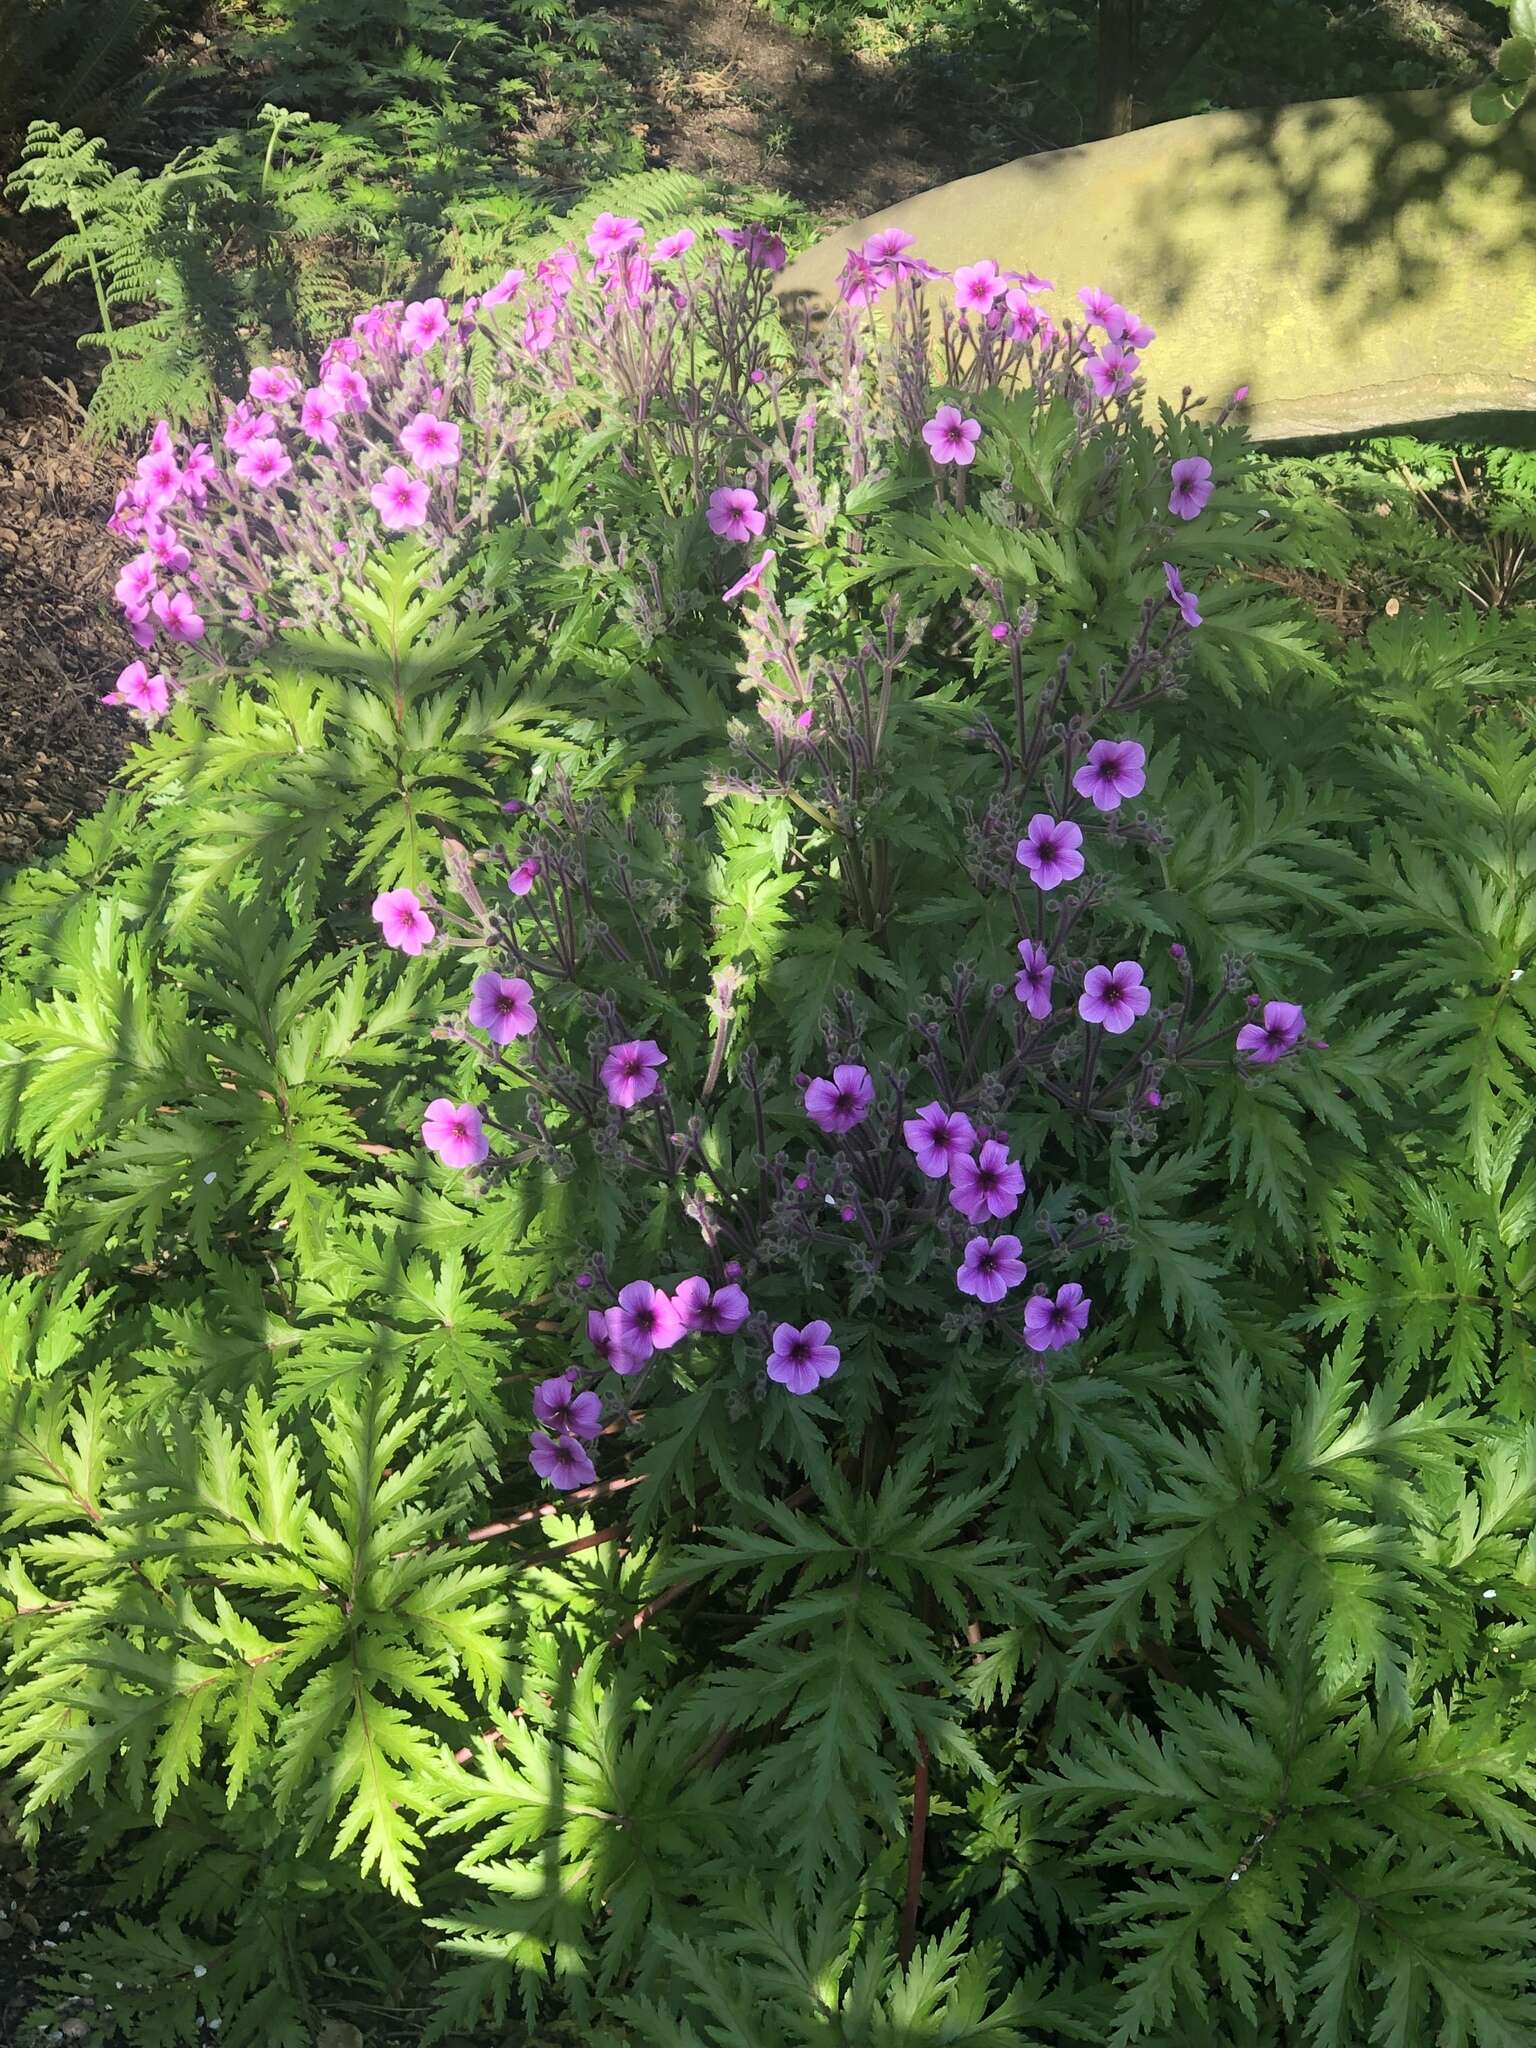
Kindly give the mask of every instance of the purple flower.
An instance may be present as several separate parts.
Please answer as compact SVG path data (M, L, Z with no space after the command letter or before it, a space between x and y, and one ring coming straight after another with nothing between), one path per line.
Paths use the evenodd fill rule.
M970 1120L962 1113L949 1111L937 1102L931 1102L903 1123L903 1135L921 1172L929 1178L939 1179L948 1176L956 1157L970 1154L976 1143L976 1132Z
M287 404L300 394L300 381L287 370L279 366L263 366L252 370L248 382L248 392L251 399L259 403Z
M758 225L744 229L720 228L716 230L718 237L730 245L743 251L749 267L777 271L783 268L787 258L786 246L778 235Z
M130 663L119 675L115 688L101 697L100 701L105 704L127 706L132 714L147 722L164 715L170 705L171 681L163 673L149 674L143 660Z
M186 593L178 592L169 597L163 592L156 592L151 603L151 609L171 639L184 642L195 641L202 638L205 632L205 622Z
M1005 1144L994 1140L983 1144L976 1159L961 1154L951 1165L950 1205L974 1223L1007 1216L1016 1209L1025 1187L1025 1178L1018 1164L1010 1161Z
M443 1165L456 1170L481 1164L488 1155L490 1147L484 1132L480 1110L470 1103L456 1104L445 1098L437 1098L429 1104L422 1126L423 1140L428 1149L436 1153Z
M1306 1033L1305 1011L1298 1005L1275 1000L1264 1006L1262 1024L1250 1023L1241 1027L1237 1035L1236 1046L1238 1054L1257 1064L1274 1063L1294 1051Z
M812 1122L825 1133L836 1134L847 1132L865 1119L874 1101L874 1090L869 1074L863 1066L845 1063L835 1067L831 1080L813 1079L805 1090L805 1109Z
M389 530L402 531L418 528L425 522L429 500L429 486L397 464L389 465L380 481L371 487L369 495L383 525Z
M588 1340L601 1358L606 1362L611 1362L614 1345L613 1335L609 1322L609 1312L594 1309L587 1312L586 1327Z
M514 896L523 897L530 893L541 870L541 863L537 858L527 857L509 874L508 889Z
M962 1264L955 1275L959 1291L988 1304L996 1303L1027 1277L1027 1267L1020 1258L1021 1240L1010 1234L1002 1234L992 1240L980 1236L972 1237L965 1246Z
M722 602L731 602L748 590L756 588L760 585L763 575L776 558L774 551L770 549L748 567L742 576L722 594Z
M1084 991L1078 1002L1079 1015L1089 1024L1100 1024L1109 1035L1121 1035L1150 1007L1151 993L1143 984L1143 970L1137 962L1121 961L1112 968L1100 965L1089 968L1085 977Z
M1025 837L1017 843L1016 858L1041 890L1048 891L1063 881L1074 880L1083 873L1084 861L1079 849L1082 842L1081 828L1069 821L1059 821L1046 814L1037 814L1029 820Z
M974 460L975 446L982 432L979 421L965 418L959 408L951 403L938 407L934 417L923 425L922 435L933 461L940 465L952 463L962 467L969 466Z
M422 472L455 465L461 460L461 439L459 426L451 422L444 421L425 411L420 411L399 435L399 446Z
M536 1473L558 1489L567 1490L592 1483L596 1478L595 1468L583 1445L572 1434L563 1434L553 1439L543 1430L534 1430L530 1436L529 1461Z
M1049 1295L1034 1295L1025 1305L1024 1340L1031 1350L1041 1352L1064 1347L1080 1338L1089 1318L1091 1300L1084 1298L1082 1287L1074 1282L1062 1286L1053 1300Z
M1073 788L1101 811L1113 811L1124 799L1140 794L1145 786L1145 749L1133 740L1100 740L1091 746L1084 766L1077 770L1073 778Z
M829 1342L830 1324L815 1319L799 1330L787 1323L780 1323L773 1332L771 1353L766 1366L768 1377L799 1396L812 1391L820 1381L836 1373L840 1364L840 1351Z
M1197 456L1180 459L1173 464L1171 473L1172 487L1169 502L1169 511L1187 521L1197 517L1213 495L1212 466L1206 458Z
M1037 1021L1043 1021L1051 1015L1052 1006L1051 989L1055 970L1048 960L1043 945L1025 938L1017 943L1022 965L1015 979L1014 990L1017 1000L1026 1006L1030 1016Z
M264 438L250 441L235 463L236 475L260 489L270 489L289 474L293 466L281 443L275 438Z
M626 1041L611 1048L601 1064L600 1076L611 1104L622 1109L632 1108L655 1093L660 1083L659 1068L667 1063L667 1057L653 1040Z
M968 312L989 313L995 303L1007 291L1007 283L1000 275L995 261L985 258L972 265L957 267L953 280L956 306L962 317Z
M506 977L492 970L478 975L473 985L468 1015L471 1026L486 1031L495 1044L504 1045L536 1029L537 1016L532 1000L532 986L521 977Z
M1122 395L1129 390L1139 367L1139 360L1134 351L1115 341L1107 341L1096 354L1085 359L1083 366L1086 375L1101 399Z
M672 1348L687 1332L673 1301L661 1290L644 1280L632 1282L620 1291L616 1308L608 1312L608 1330L616 1347L608 1361L619 1372L633 1371L649 1359L654 1351Z
M589 253L596 259L612 258L637 246L644 239L644 232L639 221L605 211L597 217L587 235L586 244Z
M759 508L755 491L743 486L725 486L712 491L706 517L709 528L718 537L735 542L743 542L762 535L766 524L766 514Z
M1195 597L1184 588L1178 569L1166 560L1163 565L1169 596L1177 607L1185 624L1191 628L1199 627L1203 622Z
M435 927L413 892L406 888L380 893L373 901L371 915L380 926L385 943L412 956L418 955L435 938Z
M682 1281L673 1292L672 1301L686 1332L694 1334L730 1335L742 1327L751 1312L747 1296L739 1286L728 1283L712 1291L707 1280L701 1277L692 1277Z
M594 1439L601 1431L601 1401L595 1393L588 1391L577 1393L572 1378L562 1375L543 1380L534 1390L532 1406L535 1418L539 1423L584 1440Z
M450 325L443 300L437 296L424 302L414 302L406 306L400 321L399 334L401 347L413 355L422 355L450 332Z
M697 238L694 231L684 228L664 237L655 244L652 254L656 261L672 261L687 252L694 244Z
M347 408L340 393L322 384L304 392L300 412L300 425L309 438L328 447L335 446L340 437L334 421Z

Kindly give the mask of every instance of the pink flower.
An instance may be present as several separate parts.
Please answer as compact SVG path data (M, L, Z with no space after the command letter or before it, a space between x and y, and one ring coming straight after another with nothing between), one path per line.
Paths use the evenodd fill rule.
M262 438L248 443L236 462L236 472L243 479L261 489L271 488L289 474L293 466L281 444L276 438Z
M1247 1023L1237 1032L1236 1047L1238 1054L1256 1064L1268 1064L1276 1062L1293 1052L1300 1043L1306 1032L1305 1012L1300 1006L1276 1000L1264 1006L1262 1023Z
M1166 560L1163 565L1169 597L1176 606L1185 625L1191 628L1198 628L1203 622L1196 597L1185 588L1177 568Z
M1115 306L1112 318L1105 323L1110 339L1123 343L1127 348L1144 351L1156 338L1156 331L1122 308Z
M193 446L186 459L183 472L183 493L194 506L200 506L206 501L209 487L219 474L218 466L207 443L199 442Z
M608 1330L617 1348L608 1362L621 1373L635 1370L656 1352L674 1347L688 1332L672 1298L648 1281L633 1281L620 1290L617 1306L608 1312Z
M1106 342L1096 355L1085 359L1083 366L1086 375L1102 399L1123 395L1129 391L1139 366L1139 361L1135 353L1116 342Z
M716 232L720 239L744 252L748 266L776 272L784 267L787 257L785 246L778 235L757 225L745 229L719 228Z
M1123 318L1123 310L1111 296L1100 288L1084 287L1076 295L1084 308L1090 323L1104 327L1107 333L1111 330L1112 324Z
M1049 891L1063 881L1074 880L1083 873L1082 830L1071 821L1059 821L1046 814L1037 814L1029 820L1025 837L1017 843L1016 858L1042 891Z
M611 1048L601 1064L600 1076L611 1104L622 1109L632 1108L655 1093L660 1083L659 1068L667 1063L667 1057L653 1040L636 1040L622 1043Z
M749 488L725 486L712 491L706 516L709 529L719 537L735 542L741 542L762 535L766 524L766 514L759 509L755 492Z
M722 596L722 602L731 602L748 590L758 588L766 571L776 559L775 552L771 549L764 552Z
M974 1159L965 1154L955 1157L950 1170L951 1190L950 1205L974 1224L1009 1215L1017 1208L1026 1184L1021 1167L1009 1159L1006 1146L995 1140L982 1145L979 1155Z
M544 284L558 297L563 297L571 290L579 273L579 261L573 248L567 245L559 248L535 265L535 278Z
M335 446L340 436L333 421L348 408L342 393L333 386L322 384L304 392L300 412L300 426L311 439L328 447Z
M1129 740L1111 741L1096 741L1090 748L1085 765L1077 770L1073 778L1073 788L1101 811L1113 811L1125 799L1139 794L1145 788L1145 751L1140 744Z
M887 265L915 245L915 236L900 227L892 226L872 233L860 247L859 253L868 262L879 265Z
M136 471L142 489L143 503L149 509L159 510L173 501L181 489L183 476L172 452L167 448L149 453L137 462Z
M590 1391L576 1392L572 1379L563 1375L544 1380L535 1388L532 1399L533 1413L539 1423L582 1439L591 1440L601 1433L601 1402L597 1394Z
M147 721L162 717L168 709L171 690L170 679L161 673L150 675L141 659L132 663L121 671L113 690L102 697L103 704L126 706L135 716Z
M253 369L248 380L248 393L252 401L265 404L286 405L298 396L302 387L299 379L285 368L269 365Z
M743 1326L751 1312L747 1296L739 1286L728 1283L712 1291L707 1280L701 1277L684 1279L673 1291L672 1299L685 1331L691 1334L731 1335Z
M939 406L933 419L923 424L922 435L935 464L954 463L963 467L972 464L976 444L981 434L980 422L962 417L961 409L951 403Z
M804 1102L807 1115L818 1128L828 1134L843 1134L865 1120L874 1101L874 1088L867 1070L861 1065L846 1063L835 1066L832 1079L813 1079L806 1088Z
M373 900L372 917L380 925L385 943L411 956L419 955L436 936L435 927L413 892L403 888L381 893Z
M532 1001L532 986L521 977L506 977L492 970L478 975L473 985L468 1014L470 1025L487 1032L494 1044L504 1045L533 1032L537 1024L537 1014Z
M541 870L541 863L537 858L527 857L508 876L508 890L517 897L524 897L530 893Z
M501 278L482 295L480 303L483 307L493 308L510 301L524 282L526 273L522 268L513 268L506 271Z
M962 1154L969 1154L976 1144L976 1132L969 1118L960 1112L950 1112L937 1102L931 1102L903 1123L903 1136L921 1172L930 1179L941 1179L948 1175L955 1159Z
M1052 1013L1051 989L1054 973L1043 946L1033 940L1025 939L1018 942L1018 952L1023 963L1015 978L1015 994L1018 1001L1026 1006L1029 1015L1036 1021L1045 1021Z
M419 529L426 521L430 487L397 464L388 467L380 481L372 487L369 494L384 526L391 530Z
M1121 1035L1150 1007L1151 993L1143 984L1143 971L1137 962L1121 961L1112 968L1101 965L1091 967L1085 976L1084 991L1078 1002L1079 1015L1089 1024L1100 1024L1108 1035Z
M534 1430L530 1436L529 1463L539 1476L558 1489L569 1490L592 1483L596 1478L595 1468L586 1450L576 1437L568 1432L552 1439L544 1430Z
M525 319L522 338L524 347L528 352L536 354L545 351L554 340L558 312L554 306L542 306L530 309Z
M400 321L399 334L401 348L414 355L422 355L444 338L451 329L444 302L439 296L424 301L407 304Z
M959 1290L987 1304L993 1304L1003 1299L1009 1291L1027 1277L1027 1267L1019 1256L1022 1247L1020 1239L1010 1234L1002 1234L992 1240L977 1235L967 1242L956 1280Z
M325 371L322 377L322 386L340 400L343 411L357 413L367 412L371 397L368 381L360 372L343 364Z
M604 1362L610 1362L616 1345L609 1326L609 1315L602 1310L588 1310L586 1320L587 1338Z
M1180 459L1173 464L1171 472L1172 485L1168 510L1186 521L1197 518L1213 495L1212 466L1208 459L1196 456Z
M445 1098L438 1098L429 1104L422 1126L424 1144L437 1155L443 1165L455 1169L464 1169L481 1164L489 1154L489 1141L484 1132L480 1109L469 1103L455 1104Z
M279 424L270 413L262 412L258 415L243 401L233 409L226 420L223 436L225 445L238 454L254 441L276 437Z
M590 255L596 259L612 258L636 247L645 238L639 221L605 211L597 217L586 237L586 246Z
M665 237L656 243L652 253L656 261L671 261L684 254L694 245L696 238L694 231L685 228Z
M441 420L426 412L419 412L399 436L399 446L425 472L455 465L461 460L460 428L455 424Z
M962 316L968 313L988 314L1007 289L1005 281L999 276L997 263L990 259L983 259L974 265L959 267L954 274L956 305Z
M147 615L157 582L157 564L152 554L145 550L125 564L119 573L114 586L114 597L129 618L142 619Z
M204 619L196 610L192 600L186 593L180 591L171 596L162 591L155 593L151 603L151 609L170 639L181 642L191 642L202 638L206 629Z
M1038 1352L1064 1347L1080 1337L1088 1321L1092 1302L1084 1297L1082 1287L1075 1283L1068 1283L1059 1289L1054 1301L1047 1295L1034 1295L1025 1305L1024 1339L1029 1348Z
M840 1366L840 1351L829 1342L830 1326L826 1321L815 1320L798 1329L787 1323L778 1324L773 1332L771 1353L766 1365L768 1377L799 1396L810 1392L824 1379L835 1374Z

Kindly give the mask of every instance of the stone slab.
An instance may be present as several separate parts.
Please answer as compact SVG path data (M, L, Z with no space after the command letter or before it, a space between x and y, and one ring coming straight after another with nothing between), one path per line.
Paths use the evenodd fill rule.
M947 269L983 256L1054 279L1059 290L1041 303L1056 314L1074 311L1078 286L1101 285L1159 332L1144 360L1149 398L1177 401L1184 385L1218 403L1244 383L1252 393L1243 415L1258 442L1305 442L1381 430L1453 426L1536 413L1536 108L1493 130L1472 122L1463 88L1307 102L1276 110L1206 114L1028 158L928 191L830 236L780 274L784 306L825 311L847 249L881 226L900 225L917 236L916 253Z

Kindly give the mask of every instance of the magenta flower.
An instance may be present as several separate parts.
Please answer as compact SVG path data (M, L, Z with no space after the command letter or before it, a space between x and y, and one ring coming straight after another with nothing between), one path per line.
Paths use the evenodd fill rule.
M149 674L144 661L140 660L130 664L121 671L113 690L100 699L104 704L125 706L136 716L146 721L162 717L168 709L171 690L170 679L161 673Z
M508 890L517 897L524 897L530 893L541 870L541 862L532 856L526 858L508 875Z
M968 313L989 314L997 300L1003 297L1007 289L1006 281L999 275L997 263L990 259L982 259L975 264L957 268L954 274L955 302L962 316Z
M1108 1035L1121 1035L1150 1007L1151 993L1143 984L1143 970L1137 962L1121 961L1112 968L1101 965L1092 966L1085 975L1084 991L1078 1002L1079 1015L1089 1024L1100 1024Z
M755 492L749 488L726 486L712 491L706 516L709 529L719 537L735 542L742 542L761 535L766 525L766 514L759 509Z
M656 243L652 252L655 261L671 261L687 252L694 244L697 238L693 230L683 228L665 237Z
M401 531L419 528L425 522L429 500L429 486L395 463L386 469L382 478L370 490L370 499L386 529Z
M720 239L743 252L749 267L766 269L775 272L783 268L787 258L786 246L778 235L756 224L745 229L719 228L716 232Z
M584 1447L574 1435L567 1433L553 1439L543 1430L534 1430L530 1436L529 1462L539 1476L560 1490L570 1490L593 1482L596 1476L595 1468Z
M529 353L538 354L548 349L554 341L558 315L556 307L552 305L531 307L525 318L522 337L524 347Z
M459 427L454 423L441 420L424 411L419 412L399 435L399 446L422 472L456 465L461 460L461 440Z
M1176 461L1171 468L1172 487L1168 510L1184 520L1192 520L1200 514L1213 495L1212 466L1208 459L1201 457L1188 457Z
M247 403L243 402L233 408L226 421L223 433L224 444L236 453L241 452L255 440L273 438L278 432L278 422L268 413L255 414Z
M598 215L586 237L586 248L594 259L611 259L637 246L644 239L644 230L637 219L618 216L608 210Z
M481 296L481 305L488 308L494 308L510 301L525 280L526 272L520 268L513 268L506 271L500 279Z
M455 1104L446 1098L437 1098L430 1103L423 1121L422 1134L425 1145L449 1168L462 1169L478 1165L489 1155L489 1141L484 1132L481 1111L470 1103Z
M632 1108L655 1093L660 1083L659 1068L667 1063L667 1057L655 1042L649 1039L625 1042L611 1048L601 1064L600 1076L611 1104L622 1109Z
M1101 811L1115 810L1124 799L1140 794L1145 786L1145 750L1140 744L1129 740L1112 741L1102 740L1091 745L1085 765L1073 777L1073 788Z
M322 377L322 387L333 394L341 401L342 409L347 412L362 413L367 411L371 401L370 386L362 374L349 366L342 364L325 371Z
M577 1392L572 1378L562 1375L543 1380L534 1390L532 1403L535 1419L541 1424L586 1440L594 1439L601 1431L601 1402L594 1392Z
M281 366L269 365L253 369L248 380L248 393L251 400L263 404L286 405L298 396L302 387L299 379Z
M1021 1240L1012 1234L1002 1234L992 1240L980 1236L972 1237L965 1246L962 1263L955 1275L959 1291L988 1304L996 1303L1027 1277L1027 1267L1020 1257Z
M1176 605L1185 624L1191 628L1199 627L1203 623L1196 599L1183 585L1179 572L1174 565L1165 561L1163 565L1169 596Z
M314 442L333 448L340 438L334 422L346 409L345 401L340 392L322 383L304 392L300 410L300 427Z
M153 556L146 551L133 558L120 570L114 586L114 598L130 618L142 619L147 615L157 581L157 564Z
M1248 1023L1239 1029L1236 1040L1237 1054L1257 1064L1274 1063L1294 1051L1304 1037L1306 1029L1305 1013L1301 1006L1282 1001L1271 1001L1264 1006L1262 1023Z
M699 1276L683 1280L673 1292L672 1300L686 1332L693 1334L732 1335L743 1326L751 1312L747 1296L739 1286L728 1283L712 1291L707 1280Z
M812 1122L826 1134L842 1134L864 1121L874 1101L874 1088L867 1070L861 1065L846 1063L835 1066L831 1080L813 1079L805 1090L805 1110Z
M1004 1143L993 1140L983 1144L976 1159L960 1154L953 1160L950 1171L951 1188L950 1205L974 1224L1006 1216L1014 1211L1025 1188L1025 1178L1018 1164L1010 1160Z
M1156 337L1156 331L1116 304L1104 323L1109 339L1123 344L1128 348L1140 351L1148 347Z
M673 1348L687 1332L684 1321L672 1299L649 1281L633 1281L620 1291L616 1308L608 1312L610 1335L627 1364L611 1353L609 1362L619 1371L632 1371L649 1359L654 1351Z
M1046 814L1037 814L1030 819L1024 838L1017 843L1016 858L1042 891L1049 891L1063 881L1074 880L1083 873L1082 830L1071 821L1059 821Z
M235 466L238 476L260 489L271 488L289 474L293 465L282 445L277 439L271 437L250 441L239 456Z
M1033 940L1025 939L1018 942L1018 951L1022 965L1015 978L1014 990L1017 1000L1026 1007L1031 1018L1041 1022L1051 1016L1054 967L1049 963L1044 947Z
M816 1319L799 1329L784 1322L775 1327L772 1337L772 1350L766 1365L768 1377L798 1395L810 1393L821 1380L834 1375L840 1366L840 1351L829 1342L830 1324Z
M1091 1304L1078 1283L1068 1283L1061 1287L1054 1299L1047 1295L1034 1295L1025 1305L1024 1339L1029 1348L1037 1352L1061 1348L1077 1340L1087 1325Z
M924 424L922 435L934 463L941 465L951 463L964 467L972 464L976 445L982 431L978 420L964 418L960 408L952 404L943 404L937 410L934 418Z
M439 296L423 302L413 302L405 307L399 326L399 338L402 349L413 355L422 355L449 334L450 326L444 302Z
M731 602L748 590L758 587L764 574L776 558L774 550L769 549L744 572L744 573L722 596L722 602Z
M169 447L148 453L136 463L136 473L142 488L144 505L149 509L159 510L173 501L182 487L183 474Z
M1123 310L1111 296L1100 288L1085 287L1078 290L1077 297L1084 308L1090 324L1100 325L1109 333L1114 325L1124 318Z
M380 926L385 943L412 956L418 955L436 937L435 928L413 891L404 888L381 893L374 899L371 915Z
M207 443L194 444L187 457L183 468L183 493L192 504L199 507L206 501L209 487L219 474L218 466Z
M915 236L896 225L872 233L861 246L859 252L868 262L886 265L915 245Z
M170 639L180 642L192 642L202 638L206 630L205 622L186 593L180 591L171 596L158 591L152 599L151 609Z
M976 1142L976 1132L969 1118L962 1113L949 1111L937 1102L931 1102L903 1123L903 1136L921 1172L931 1179L947 1177L956 1158L972 1151Z
M532 987L524 978L504 976L494 971L486 971L477 976L473 985L468 1014L471 1026L486 1031L495 1044L504 1045L536 1029L537 1015L532 1000Z
M1085 359L1083 369L1098 395L1104 399L1122 395L1130 389L1140 363L1135 353L1116 342L1106 342L1095 355Z

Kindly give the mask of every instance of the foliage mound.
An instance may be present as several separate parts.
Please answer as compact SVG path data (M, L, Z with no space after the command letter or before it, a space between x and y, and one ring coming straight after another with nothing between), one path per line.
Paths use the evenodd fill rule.
M13 878L1 908L0 1107L46 1267L0 1290L6 1622L0 1741L30 1840L99 1886L95 1916L55 1950L34 2023L98 2043L309 2043L355 2017L375 2036L736 2048L771 2043L1524 2043L1532 2038L1532 1394L1534 747L1494 616L1432 614L1438 661L1372 634L1343 661L1277 586L1323 523L1264 485L1231 408L1139 414L1135 314L979 263L943 278L894 234L857 254L826 332L785 334L767 288L783 246L762 228L657 237L609 209L582 236L450 306L430 296L371 307L313 365L265 364L204 445L161 425L113 515L135 549L119 594L141 650L114 693L145 722L121 790L50 867Z

